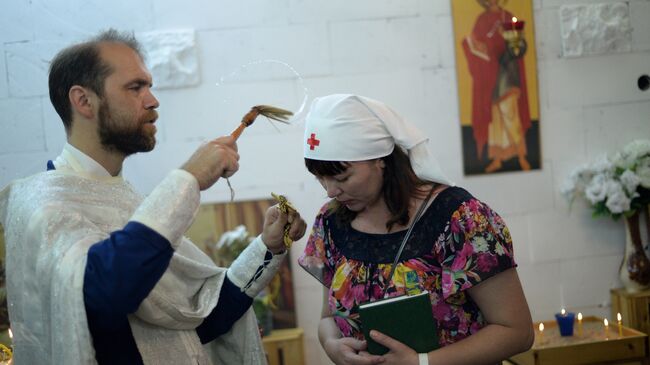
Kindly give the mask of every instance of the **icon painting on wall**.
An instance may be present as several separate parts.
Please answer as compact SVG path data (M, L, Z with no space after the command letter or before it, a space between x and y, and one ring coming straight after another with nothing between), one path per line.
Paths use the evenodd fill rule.
M532 0L452 0L452 11L457 72L464 169L465 175L485 174L510 171L524 171L541 168L539 114L532 4Z

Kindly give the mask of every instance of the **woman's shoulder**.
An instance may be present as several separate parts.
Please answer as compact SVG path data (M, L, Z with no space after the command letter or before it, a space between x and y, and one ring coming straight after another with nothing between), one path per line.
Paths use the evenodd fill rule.
M450 186L438 194L435 200L432 204L429 210L433 211L434 216L440 219L449 219L455 215L465 216L470 215L474 216L479 215L487 215L492 216L497 214L486 203L477 198L471 193L462 187L456 186Z
M438 207L440 210L440 206L455 210L462 204L476 199L472 194L465 189L461 187L457 186L449 186L438 194L435 201L438 203Z
M496 225L506 227L502 217L486 203L476 197L466 190L460 187L451 187L445 190L449 192L443 198L444 203L441 204L446 215L451 221L459 219L471 219L478 222L489 222Z

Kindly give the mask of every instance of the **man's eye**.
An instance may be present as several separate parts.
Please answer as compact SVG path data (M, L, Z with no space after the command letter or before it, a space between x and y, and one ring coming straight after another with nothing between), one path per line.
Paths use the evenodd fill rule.
M341 177L335 178L335 181L340 182L344 182L348 180L348 179L347 175L346 177Z

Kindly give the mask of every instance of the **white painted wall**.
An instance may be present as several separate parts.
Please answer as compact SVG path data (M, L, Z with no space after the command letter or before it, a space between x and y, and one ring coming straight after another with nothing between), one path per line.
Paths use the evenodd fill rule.
M125 175L145 194L171 169L180 165L202 140L230 132L250 106L264 101L296 108L304 95L303 86L309 89L309 97L338 92L360 93L387 102L429 134L444 169L456 181L497 210L507 220L513 236L520 275L535 320L550 319L561 306L590 315L609 316L609 289L618 286L617 270L623 254L624 226L605 219L593 220L587 207L577 203L570 213L558 192L560 183L572 168L602 153L614 150L636 137L650 137L650 93L636 89L636 78L650 72L650 1L631 0L632 52L568 59L562 57L558 10L565 0L535 0L535 24L540 98L543 169L526 173L509 173L478 177L463 177L450 8L449 0L389 0L325 1L305 0L177 1L17 0L0 3L0 187L17 177L44 169L46 160L56 157L64 141L64 130L47 97L47 64L57 50L109 26L137 32L195 28L201 81L197 87L160 90L159 144L154 152L127 160ZM279 127L280 133L260 119L240 139L241 170L231 181L239 199L267 198L271 191L287 194L310 222L325 198L325 194L303 168L301 153L302 126ZM299 325L305 328L308 364L329 363L318 343L316 329L320 310L321 287L294 264L294 273ZM284 69L259 76L260 66L245 77L227 75L253 60L276 59L290 64L304 78L302 84ZM202 195L204 201L225 201L230 197L224 181ZM294 245L292 260L298 258L305 240ZM215 86L225 76L226 86ZM576 4L596 1L575 0Z

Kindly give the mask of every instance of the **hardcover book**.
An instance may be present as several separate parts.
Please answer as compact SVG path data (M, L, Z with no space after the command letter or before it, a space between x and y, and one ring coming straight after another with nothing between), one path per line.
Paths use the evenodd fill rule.
M437 326L432 314L432 308L428 293L426 291L413 295L404 295L362 304L358 307L363 332L368 344L368 352L375 355L382 355L388 352L387 348L371 339L369 335L370 330L374 329L408 346L419 353L425 353L439 348Z

